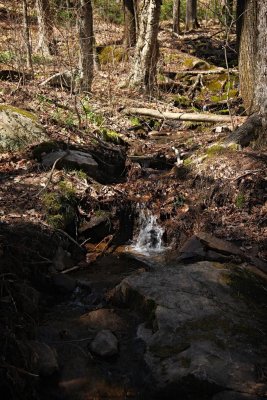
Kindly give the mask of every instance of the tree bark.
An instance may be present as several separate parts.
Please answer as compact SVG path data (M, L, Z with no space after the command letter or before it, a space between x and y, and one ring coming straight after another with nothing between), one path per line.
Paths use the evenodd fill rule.
M267 5L266 1L261 1L258 7L258 24L257 22L258 30L258 36L257 40L258 44L257 65L256 81L255 94L255 106L258 108L263 119L262 123L266 133L267 127L267 33Z
M31 46L30 35L28 19L28 5L27 0L23 0L22 2L23 14L23 35L25 44L26 54L26 62L27 68L30 68L33 74L32 55L32 50Z
M186 30L189 31L199 27L199 25L197 19L197 0L187 0L186 5Z
M257 0L239 0L239 2L244 4L243 14L239 16L241 25L240 33L239 54L240 85L240 91L247 113L250 114L254 111L256 107L254 94L255 88L257 53Z
M56 45L53 36L53 22L52 13L51 13L49 0L36 0L36 5L38 25L38 33L39 37L37 46L36 51L41 51L45 55L51 55L56 54Z
M178 34L180 33L180 0L173 0L173 32L174 32Z
M161 0L140 0L138 10L139 8L139 29L135 53L129 80L130 85L138 88L147 92L153 90L156 78L157 63L159 54L158 35L160 15Z
M93 79L94 59L94 46L93 23L93 16L91 0L80 0L78 15L79 42L79 63L80 85L79 89L84 92L90 92Z
M126 48L133 47L135 46L136 42L136 15L135 11L136 9L135 4L135 0L123 0L124 2L124 44Z
M240 91L246 110L247 114L252 114L245 124L232 133L229 137L231 140L246 146L259 137L263 139L263 143L266 143L267 129L267 39L266 35L267 27L267 5L266 1L249 0L238 0L237 7L237 15L238 23L237 30L239 42L239 60L240 82Z

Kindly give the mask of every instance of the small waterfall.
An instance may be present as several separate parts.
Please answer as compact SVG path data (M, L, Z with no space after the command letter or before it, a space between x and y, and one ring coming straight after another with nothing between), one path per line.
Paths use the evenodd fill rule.
M136 239L136 241L132 246L133 249L139 253L146 254L153 252L161 252L165 250L165 248L163 245L163 239L164 230L157 222L157 217L152 214L150 210L138 207L139 211L139 219L138 223L139 229L139 233Z

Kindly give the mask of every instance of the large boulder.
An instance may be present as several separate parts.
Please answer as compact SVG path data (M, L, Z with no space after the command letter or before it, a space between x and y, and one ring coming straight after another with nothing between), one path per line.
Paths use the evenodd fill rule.
M266 371L266 354L267 337L266 310L267 300L266 281L242 267L232 267L228 265L203 261L197 263L163 268L157 267L153 270L135 274L123 280L115 289L111 297L114 302L137 308L146 314L146 322L138 327L138 335L146 344L145 360L151 371L156 383L155 387L158 398L167 398L210 399L219 392L228 391L246 393L255 396L267 396L266 374L259 371Z
M28 145L48 140L48 138L45 132L42 127L38 124L36 116L28 111L7 105L2 104L0 107L0 152L12 151L16 151L27 147Z

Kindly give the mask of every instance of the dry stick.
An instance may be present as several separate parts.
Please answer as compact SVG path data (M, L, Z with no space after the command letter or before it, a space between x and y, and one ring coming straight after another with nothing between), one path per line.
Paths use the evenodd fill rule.
M42 192L46 190L48 186L51 181L53 174L53 173L58 162L63 159L63 158L69 154L69 151L68 151L63 154L65 155L63 155L57 159L55 161L50 172L48 179L44 187L44 188L41 189L35 196L35 197L39 196Z
M181 113L163 112L151 109L143 108L127 108L122 111L123 114L130 115L138 115L151 117L161 119L166 119L186 121L206 122L213 123L221 123L223 122L228 123L232 123L232 119L233 117L226 115L207 114L201 113ZM246 119L246 117L236 117L237 121L244 122Z
M81 249L83 250L81 251L84 251L83 247L74 239L66 232L64 230L57 228L54 230L64 235L71 241ZM51 228L50 226L43 221L40 221L41 224L49 228Z
M38 374L34 374L21 368L11 365L7 363L3 364L0 364L0 368L11 369L15 369L17 371L30 376L32 377L39 378L39 375Z

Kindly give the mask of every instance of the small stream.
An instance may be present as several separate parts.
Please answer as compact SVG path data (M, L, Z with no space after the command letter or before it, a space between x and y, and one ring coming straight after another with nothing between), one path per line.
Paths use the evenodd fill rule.
M121 308L110 303L108 293L125 278L139 269L150 269L152 260L157 263L157 257L162 257L166 249L163 243L163 230L158 223L156 218L151 212L144 209L140 209L138 224L140 230L131 246L124 246L112 254L106 255L99 259L85 270L81 270L66 277L68 284L72 281L75 286L73 290L59 290L55 293L47 293L44 300L45 306L44 313L41 324L38 329L38 339L56 350L58 357L60 372L56 379L45 383L40 389L40 399L45 400L69 399L73 400L134 399L152 399L151 390L153 386L151 376L143 359L145 348L143 341L136 336L137 327L144 321L143 317L136 312ZM90 349L90 344L98 332L104 329L110 330L117 337L119 344L119 350L118 355L105 359L92 353Z

